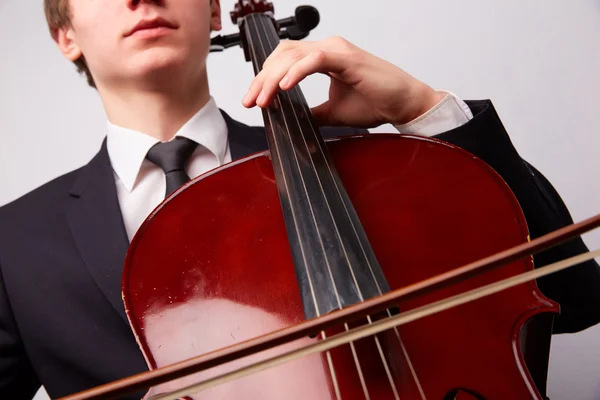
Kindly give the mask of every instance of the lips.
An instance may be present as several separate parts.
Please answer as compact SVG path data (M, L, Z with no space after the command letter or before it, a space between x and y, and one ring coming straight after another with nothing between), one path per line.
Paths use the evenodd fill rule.
M127 37L132 35L139 31L156 29L159 28L177 29L178 26L163 18L159 17L158 18L142 20L131 29L127 32L126 32L124 36Z

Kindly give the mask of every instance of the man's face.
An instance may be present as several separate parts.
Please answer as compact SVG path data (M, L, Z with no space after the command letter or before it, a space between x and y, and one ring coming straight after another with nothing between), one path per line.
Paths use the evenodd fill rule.
M70 0L71 17L72 27L59 32L57 40L62 51L69 59L74 60L83 54L97 84L134 79L146 78L158 72L189 73L195 71L201 71L204 66L210 43L210 30L221 30L220 9L219 0L103 0Z

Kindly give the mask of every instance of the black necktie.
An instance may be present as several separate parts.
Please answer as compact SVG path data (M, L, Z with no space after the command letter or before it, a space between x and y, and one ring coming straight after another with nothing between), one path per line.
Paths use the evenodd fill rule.
M159 167L164 171L166 179L166 192L165 197L190 180L185 170L187 164L197 145L197 143L189 139L182 137L178 137L172 141L157 143L148 151L146 158L151 162Z

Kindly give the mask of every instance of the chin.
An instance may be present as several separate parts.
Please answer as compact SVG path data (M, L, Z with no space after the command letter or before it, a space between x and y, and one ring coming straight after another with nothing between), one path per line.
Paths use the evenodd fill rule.
M156 70L175 69L180 66L184 65L186 59L185 55L171 48L152 48L139 53L131 61L129 70L143 72L150 72Z
M139 54L132 60L128 67L131 76L135 79L137 78L142 80L147 79L162 81L166 79L172 80L176 78L184 78L189 75L190 71L198 70L199 66L194 66L191 62L193 59L185 53L169 48L165 49L155 48L143 52Z

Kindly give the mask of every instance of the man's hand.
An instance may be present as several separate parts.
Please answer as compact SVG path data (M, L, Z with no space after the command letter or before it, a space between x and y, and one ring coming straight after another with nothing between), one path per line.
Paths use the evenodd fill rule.
M242 104L249 108L254 106L265 107L269 106L279 89L289 90L308 76L315 73L323 73L331 76L331 82L328 101L312 109L314 115L320 125L342 125L369 128L388 123L399 125L407 123L421 115L441 101L444 95L411 76L398 67L367 52L339 37L334 37L320 42L296 41L282 41L265 62L262 71L254 78Z

